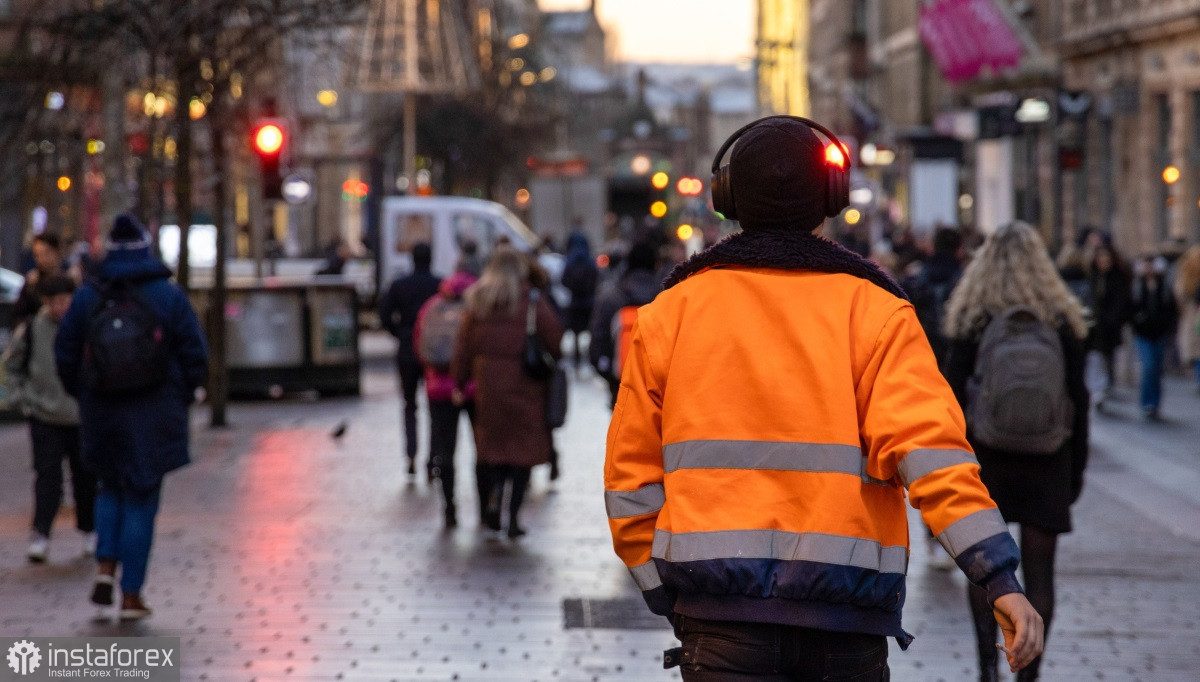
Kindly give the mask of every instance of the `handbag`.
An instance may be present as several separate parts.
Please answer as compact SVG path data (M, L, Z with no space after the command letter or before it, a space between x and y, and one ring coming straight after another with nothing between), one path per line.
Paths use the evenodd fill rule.
M555 429L564 425L568 407L568 382L566 370L556 365L551 375L548 385L545 409L545 420L548 428Z
M534 289L530 292L526 318L526 331L521 360L522 369L530 378L540 381L545 381L550 379L557 365L556 361L537 335L536 330L536 309L540 294L538 290Z

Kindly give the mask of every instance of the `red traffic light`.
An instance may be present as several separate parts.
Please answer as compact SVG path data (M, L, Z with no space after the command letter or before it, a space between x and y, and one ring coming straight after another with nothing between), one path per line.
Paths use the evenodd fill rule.
M359 180L349 179L344 181L342 186L343 198L347 200L355 199L361 201L369 194L369 185L365 182Z
M677 183L676 188L680 195L687 196L699 196L703 191L703 182L697 178L691 177L683 177Z
M267 122L260 125L255 129L253 137L254 150L261 155L275 155L280 153L285 141L284 129L278 124L271 122Z

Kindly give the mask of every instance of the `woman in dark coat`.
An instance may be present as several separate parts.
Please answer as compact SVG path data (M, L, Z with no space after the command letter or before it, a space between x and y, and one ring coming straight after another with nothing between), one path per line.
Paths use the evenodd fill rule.
M1044 620L1048 636L1055 606L1053 578L1057 535L1071 530L1070 508L1081 492L1088 451L1089 398L1084 382L1086 324L1081 306L1058 274L1037 231L1023 223L1016 223L1003 227L989 237L967 269L948 302L944 322L946 335L951 341L945 368L946 378L963 408L967 408L967 383L974 371L981 339L988 322L1010 308L1021 305L1031 309L1039 321L1058 331L1065 367L1065 391L1073 407L1070 435L1054 455L1033 455L1002 451L980 444L968 419L968 436L981 466L981 477L1007 522L1020 524L1022 566L1027 596ZM997 680L996 625L984 592L970 585L967 592L975 623L982 680ZM1018 673L1017 680L1037 680L1040 658Z
M1093 309L1094 325L1090 342L1091 349L1099 352L1103 356L1108 388L1114 383L1114 354L1123 342L1123 330L1129 319L1130 311L1130 278L1123 264L1111 246L1103 244L1097 247L1090 264L1090 287ZM1107 397L1107 388L1103 394L1095 397L1094 401L1100 408Z
M514 538L525 534L518 521L518 514L529 480L531 467L549 462L551 449L550 431L544 427L547 383L530 378L522 368L522 352L525 340L527 312L533 307L537 337L557 360L561 356L562 327L548 303L540 296L531 304L528 263L520 253L509 247L497 247L478 282L467 293L467 315L458 339L452 369L457 385L461 388L474 379L476 387L474 431L478 460L488 466L492 489L486 504L487 525L496 531L501 528L500 509L505 487L509 488L507 535Z

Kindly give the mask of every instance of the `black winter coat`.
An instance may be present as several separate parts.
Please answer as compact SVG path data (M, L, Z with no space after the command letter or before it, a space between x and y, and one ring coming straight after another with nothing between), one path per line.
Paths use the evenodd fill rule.
M55 355L59 375L67 391L78 398L80 410L81 453L84 461L102 481L120 488L147 492L160 485L163 475L189 463L189 407L196 389L207 377L208 359L206 342L196 314L183 290L169 281L170 271L159 260L151 258L147 249L111 252L100 264L96 273L101 281L128 279L138 282L138 291L163 325L169 355L167 379L156 389L130 396L113 397L95 393L83 379L83 359L86 337L92 314L102 297L96 283L87 281L77 292L55 338Z
M1129 279L1119 270L1114 268L1105 273L1094 272L1090 279L1091 294L1095 324L1091 341L1094 349L1107 353L1111 352L1121 345L1123 340L1123 327L1129 322L1131 300Z
M1163 279L1159 278L1154 279L1156 286L1149 286L1146 277L1134 280L1132 296L1132 326L1135 334L1144 338L1155 340L1171 335L1174 331L1178 320L1178 308L1173 293Z
M941 325L946 303L962 275L963 270L961 264L951 255L935 254L922 268L918 274L904 283L904 288L909 294L920 323L934 352L940 368L944 365L949 346L949 341L942 332Z
M976 441L968 424L968 436L981 467L981 477L1006 520L1039 528L1052 532L1069 532L1071 527L1070 507L1082 491L1084 470L1087 464L1090 399L1084 380L1086 347L1065 325L1059 332L1064 354L1068 395L1074 407L1074 418L1071 435L1058 453L1050 456L1018 454L990 449ZM966 412L966 381L973 374L980 338L952 339L944 370L945 377Z
M421 268L406 276L400 277L393 281L385 295L379 301L379 313L382 326L386 329L398 340L397 359L402 362L418 362L413 343L413 335L419 311L424 304L438 292L441 280L432 274L428 268Z

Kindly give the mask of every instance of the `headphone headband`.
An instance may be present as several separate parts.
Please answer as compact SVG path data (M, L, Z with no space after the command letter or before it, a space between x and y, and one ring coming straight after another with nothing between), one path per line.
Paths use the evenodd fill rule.
M766 121L778 119L785 119L798 121L820 132L840 148L844 150L845 146L835 134L822 125L808 118L791 115L771 115L757 120L745 125L730 135L717 152L712 165L711 172L715 174L719 171L721 161L726 153L740 136L752 128ZM846 156L846 170L850 168L851 164L848 152Z

